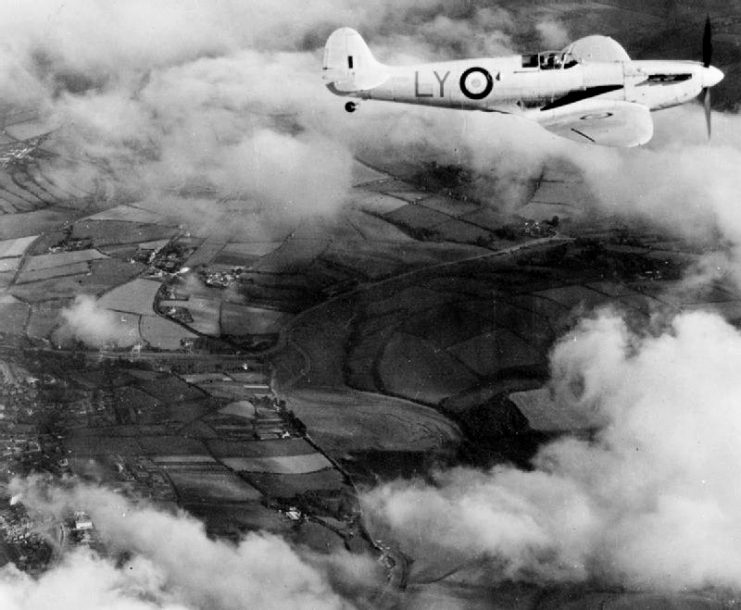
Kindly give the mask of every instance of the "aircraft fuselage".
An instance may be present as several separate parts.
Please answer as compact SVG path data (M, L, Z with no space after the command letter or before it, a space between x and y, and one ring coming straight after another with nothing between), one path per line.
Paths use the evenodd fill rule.
M627 147L644 144L651 139L654 127L650 111L686 103L702 93L708 131L710 135L710 89L723 78L722 72L711 65L712 51L709 21L703 37L703 62L654 60L633 60L617 42L607 36L595 35L583 37L561 50L493 58L478 58L401 66L389 66L377 61L359 33L351 28L339 28L330 35L325 45L322 69L328 88L335 94L354 98L472 110L517 114L533 120L555 134L581 142ZM358 103L352 101L345 103L345 111L354 112Z
M524 113L549 111L579 99L595 98L637 102L653 110L682 104L698 96L703 88L715 84L722 76L716 68L689 61L635 60L620 62L569 63L557 54L541 54L430 63L399 67L387 66L384 81L365 91L342 91L342 83L336 83L331 87L333 92L359 98L475 110Z

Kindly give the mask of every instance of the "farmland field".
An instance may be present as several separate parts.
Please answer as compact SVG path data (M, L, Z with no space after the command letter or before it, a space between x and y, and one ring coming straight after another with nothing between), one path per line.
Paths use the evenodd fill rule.
M226 469L222 471L187 471L169 470L168 475L183 503L200 502L241 502L258 501L263 495L243 479Z
M244 478L267 496L289 498L308 492L326 490L342 490L346 485L342 475L335 469L327 469L307 474L283 474L261 473L242 473Z
M447 241L464 243L469 244L476 244L482 239L486 244L491 237L491 233L487 230L472 224L458 220L449 220L433 227L434 229L442 239Z
M129 205L120 205L96 213L86 218L87 221L120 221L132 223L153 223L162 224L163 218L158 214L148 210Z
M11 301L3 300L0 304L0 332L10 334L19 334L25 326L30 314L30 307L26 304L19 301Z
M67 449L71 452L72 456L79 457L108 456L115 454L126 456L141 455L141 447L136 438L111 436L85 435L77 435L66 438L64 444Z
M155 348L170 350L182 349L182 342L187 339L193 339L198 336L178 324L169 320L153 315L144 315L141 320L140 329L142 338L151 346Z
M15 271L16 272L19 266L21 260L19 256L14 258L6 258L0 259L0 273L6 273L10 272L11 280Z
M306 474L332 468L332 464L322 455L318 453L303 455L280 456L264 457L224 457L220 460L231 469L238 472L259 472L281 474Z
M10 293L23 300L33 303L58 299L71 299L81 293L94 293L98 289L103 289L107 286L96 285L90 276L85 273L66 277L56 277L30 283L11 286Z
M509 397L527 419L531 428L540 431L552 432L556 431L565 432L593 427L597 423L586 417L583 411L567 403L563 404L554 400L547 388L511 393Z
M139 388L162 401L175 401L179 402L195 400L203 398L203 393L184 382L170 375L166 375L149 381L140 381L136 384Z
M91 238L96 248L116 244L138 243L174 237L178 232L177 228L159 225L110 220L111 221L81 220L73 225L72 238Z
M603 295L595 292L583 286L566 286L537 292L536 291L535 296L552 300L568 308L580 307L587 310L592 309L606 302L607 298Z
M182 436L140 436L138 440L142 453L146 455L161 456L190 456L197 456L205 461L213 461L212 457L202 442L196 439L189 438Z
M83 276L87 274L90 269L88 262L80 262L63 266L56 266L34 270L25 268L19 274L15 284L21 284L32 283L51 279L59 277L78 276Z
M44 338L48 337L52 330L62 321L59 314L62 304L58 302L43 302L33 305L29 319L26 328L26 332L28 336L36 338Z
M277 440L268 440L248 442L233 442L215 439L208 442L209 449L218 457L254 457L258 458L286 456L302 456L314 453L315 449L305 440L300 438Z
M252 259L256 259L266 255L272 252L281 246L282 242L274 241L266 242L247 242L249 243L233 242L228 244L223 248L222 253L234 256L238 258L242 256Z
M397 332L387 344L378 366L378 371L384 388L391 394L430 404L436 404L448 396L464 391L477 383L477 377L448 354L428 342L413 336Z
M138 278L127 283L112 289L104 295L98 301L98 306L125 312L136 313L143 315L153 315L154 311L153 305L156 296L162 285L160 282Z
M107 257L96 250L89 249L87 250L81 250L48 254L43 254L29 257L24 265L24 270L35 271L66 265L71 265Z
M468 202L437 195L433 196L427 196L422 200L418 202L425 207L451 216L457 217L480 209L480 205L472 202Z
M461 296L437 292L424 287L413 286L398 292L394 292L387 297L370 302L366 309L368 316L377 316L396 311L400 312L407 316L412 312L417 312L434 307L438 307L446 302L461 300Z
M365 193L361 195L355 195L353 198L354 205L370 213L380 215L392 213L403 208L408 204L406 200L381 193Z
M288 239L278 248L259 259L251 268L262 273L300 273L326 248L326 243L322 240L298 239Z
M209 533L216 535L226 535L232 537L240 537L244 534L244 530L253 531L269 531L286 535L290 533L293 523L275 510L268 508L257 502L251 502L236 504L221 502L205 503L199 502L191 504L184 503L185 508L194 515L205 522Z
M9 257L18 257L23 255L26 250L37 238L37 236L29 236L15 239L0 241L0 257L4 258Z
M335 457L340 457L349 452L380 450L433 451L458 442L460 433L456 425L433 409L405 400L382 395L348 390L331 391L327 389L315 388L289 391L283 394L289 406L308 427L312 437L322 448Z
M284 312L268 309L228 303L223 303L221 311L221 325L225 335L265 334L277 332L292 316Z
M480 376L490 376L503 369L546 364L545 356L522 339L506 329L502 328L472 338L462 343L450 347L448 351L454 355L470 369Z
M0 238L4 240L32 236L36 236L46 231L52 230L56 228L66 220L68 220L70 215L67 209L62 210L51 208L22 214L17 214L2 216L2 223L0 223Z
M430 310L412 318L406 320L403 328L404 332L424 338L442 347L447 347L465 340L491 329L492 325L491 320L473 313L467 309L465 303L454 303L444 305L437 309Z
M452 219L446 214L427 208L422 205L413 204L409 204L401 208L386 214L385 217L390 222L415 229L429 229Z

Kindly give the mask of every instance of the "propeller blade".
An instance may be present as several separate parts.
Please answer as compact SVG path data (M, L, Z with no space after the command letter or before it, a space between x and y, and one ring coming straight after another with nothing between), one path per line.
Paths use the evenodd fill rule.
M711 66L713 52L712 37L712 28L709 16L709 14L706 19L703 36L702 51L702 61L704 66L707 67Z
M708 139L710 139L711 135L711 97L710 88L703 88L703 102L705 114L706 123L707 127Z

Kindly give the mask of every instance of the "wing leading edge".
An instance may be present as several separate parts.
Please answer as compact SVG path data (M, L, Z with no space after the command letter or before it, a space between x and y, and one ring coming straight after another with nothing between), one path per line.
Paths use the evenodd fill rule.
M590 99L581 101L551 110L529 115L546 129L560 136L583 143L593 143L608 146L630 147L644 144L650 140L653 134L653 121L648 107L636 103L614 100Z

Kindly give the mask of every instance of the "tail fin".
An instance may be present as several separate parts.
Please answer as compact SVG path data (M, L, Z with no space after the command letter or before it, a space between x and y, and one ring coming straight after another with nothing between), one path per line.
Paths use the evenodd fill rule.
M335 93L342 94L372 89L381 84L388 78L387 68L376 60L365 42L358 32L348 27L344 27L336 30L331 34L325 45L323 65L323 79L328 81L328 85Z

